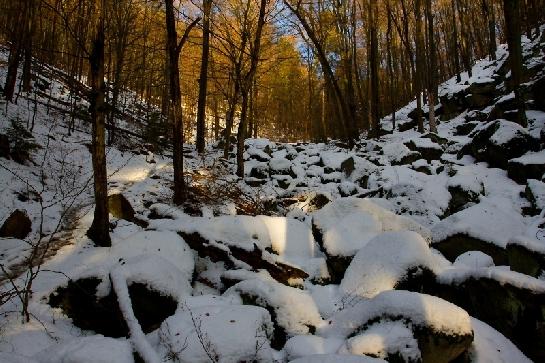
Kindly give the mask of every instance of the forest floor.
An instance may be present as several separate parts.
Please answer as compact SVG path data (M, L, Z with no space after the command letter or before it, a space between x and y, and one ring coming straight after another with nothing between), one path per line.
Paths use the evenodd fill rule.
M438 134L419 134L414 128L414 102L397 112L395 129L390 116L381 121L386 134L376 140L361 138L350 151L341 142L284 144L265 139L248 139L245 145L245 178L236 178L234 161L224 160L217 142L208 146L205 155L198 155L190 144L185 147L185 167L189 187L188 202L179 208L171 205L172 161L168 151L151 153L142 140L123 137L107 149L108 187L111 197L111 248L95 247L85 234L93 218L92 168L89 156L90 125L77 117L71 131L68 104L85 111L86 101L74 97L49 68L35 79L35 92L20 95L16 104L0 103L0 133L8 138L9 152L0 156L0 221L4 222L15 209L24 210L33 223L26 238L0 238L1 282L0 362L15 362L207 362L340 362L422 361L521 362L545 360L545 170L543 89L545 37L524 41L525 61L531 79L526 85L529 127L523 128L508 119L513 116L512 94L507 91L506 46L499 47L497 61L481 60L474 66L472 77L465 72L460 83L454 78L441 85ZM129 92L124 102L135 119L141 121L138 100ZM142 132L136 125L119 120L119 126L135 133ZM5 80L5 64L0 62L0 84ZM30 322L24 322L20 311L28 311ZM29 260L40 262L28 272Z

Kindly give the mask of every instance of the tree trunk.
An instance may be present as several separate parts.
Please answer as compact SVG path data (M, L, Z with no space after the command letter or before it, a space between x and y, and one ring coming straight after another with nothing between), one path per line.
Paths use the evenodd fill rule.
M87 233L88 237L93 240L96 245L104 247L112 246L109 234L109 218L107 188L107 175L105 149L105 93L104 70L104 48L105 44L104 16L105 12L104 5L104 0L102 0L101 13L96 32L96 36L93 41L91 53L89 57L89 62L91 78L90 110L93 127L92 134L92 160L94 176L94 185L95 203L94 218L91 226Z
M207 95L208 73L210 34L210 17L212 5L212 0L203 0L203 32L202 55L199 82L199 91L197 117L197 123L196 146L198 153L203 153L205 148L206 118L206 103Z
M422 23L421 4L421 0L415 0L414 4L415 10L415 16L416 20L415 24L416 40L416 73L414 79L417 104L416 117L417 117L418 131L422 133L424 132L424 127L423 120L421 116L422 110L422 103L421 98L422 88L423 66L423 57L424 45L422 31Z
M174 10L174 0L165 0L166 10L165 17L167 32L167 52L169 75L169 108L168 117L173 129L173 173L174 171L173 200L174 204L181 205L185 199L185 185L183 171L183 143L184 141L183 128L181 90L180 83L179 60L180 54L183 46L187 40L190 31L197 23L200 19L194 20L186 29L182 38L178 44L176 27L176 18Z
M518 111L517 114L517 123L524 127L527 127L527 121L525 113L525 106L523 97L520 89L520 85L523 81L523 65L521 41L520 5L519 0L504 0L504 13L505 19L507 40L509 52L509 56L511 71L511 78L512 86Z
M369 59L370 67L370 81L371 97L370 102L371 124L371 136L377 139L380 135L379 95L379 75L378 73L379 69L378 38L377 34L378 18L378 9L376 1L372 0L369 3L369 10L370 42L370 55Z
M426 0L426 16L428 24L428 42L429 58L428 64L429 68L428 75L428 94L429 118L430 132L437 133L437 129L435 115L435 104L438 92L437 90L438 78L437 73L436 46L434 32L434 16L432 10L431 0Z
M248 97L256 73L259 60L262 33L265 23L266 7L268 3L268 0L261 0L257 26L252 48L250 54L251 58L250 63L250 69L242 81L242 106L241 117L238 129L237 148L237 176L244 178L244 160L243 156L244 150L244 142L246 137Z

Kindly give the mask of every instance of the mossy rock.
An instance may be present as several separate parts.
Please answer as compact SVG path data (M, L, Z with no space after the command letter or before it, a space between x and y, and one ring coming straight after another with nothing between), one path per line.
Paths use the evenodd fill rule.
M107 296L98 298L96 294L98 285L103 281L97 277L91 277L74 281L70 280L66 286L57 288L49 297L48 304L53 307L61 309L72 320L73 324L83 330L90 330L102 335L115 338L128 336L129 332L127 325L120 310L117 298L112 288ZM128 288L134 313L141 326L144 333L149 333L158 328L165 319L175 313L178 303L172 298L150 289L145 284L133 283Z
M509 264L511 270L525 274L537 278L545 271L545 256L537 252L530 250L524 246L519 244L509 243L506 248Z
M471 251L480 251L492 257L493 260L496 265L507 265L508 261L506 250L490 242L487 242L463 233L459 233L452 236L448 237L441 241L433 242L432 247L440 251L449 261L454 262L457 257L466 252Z

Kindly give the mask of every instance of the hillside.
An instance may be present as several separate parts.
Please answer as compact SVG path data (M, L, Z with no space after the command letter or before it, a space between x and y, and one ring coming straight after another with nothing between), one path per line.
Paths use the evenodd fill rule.
M93 207L90 123L83 116L89 104L73 94L61 71L44 66L31 93L21 93L16 104L0 102L0 213L1 229L0 352L1 362L338 362L524 362L545 360L545 30L544 26L534 41L523 38L524 61L529 82L523 85L527 108L528 129L513 122L513 95L508 92L507 47L499 46L496 61L480 60L459 84L454 77L441 85L438 134L418 134L414 120L415 102L396 112L396 128L389 116L380 121L385 134L376 140L360 138L352 150L338 140L327 143L282 143L264 139L248 139L245 144L245 178L235 177L235 161L222 159L221 141L208 146L203 157L190 145L183 145L190 197L180 208L172 206L172 155L168 146L149 145L145 131L149 125L137 96L126 91L122 118L117 121L118 141L106 149L112 248L96 247L85 235L93 219ZM0 85L5 82L7 51L0 53Z

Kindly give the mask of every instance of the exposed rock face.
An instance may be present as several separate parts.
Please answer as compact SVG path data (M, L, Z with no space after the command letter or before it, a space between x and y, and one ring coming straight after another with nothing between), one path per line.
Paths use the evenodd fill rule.
M441 147L433 141L429 143L425 144L421 144L414 140L412 140L405 144L410 150L418 152L422 157L424 159L430 162L433 160L440 160L443 153L443 151Z
M348 177L353 173L355 169L355 164L354 159L355 158L351 157L342 162L340 166L341 171L344 172L345 176Z
M216 262L220 261L225 263L226 267L233 268L242 262L250 266L255 270L263 269L268 271L271 276L276 280L284 284L289 285L291 280L293 280L310 277L307 273L301 270L278 261L272 261L264 255L268 252L261 250L255 243L252 249L244 249L240 247L226 244L221 242L217 242L212 243L203 238L200 234L179 232L180 236L184 239L191 248L198 252L200 257L208 257L211 261Z
M58 288L49 298L49 305L62 309L65 314L72 319L74 325L84 330L91 330L108 337L126 337L129 333L127 325L119 308L117 297L112 290L106 297L96 298L97 288L101 282L100 278L94 277L73 281L69 281L67 286ZM164 320L175 312L178 303L170 297L164 296L140 283L134 283L128 286L134 313L140 324L145 334L156 330Z
M0 237L4 237L22 239L26 238L32 229L32 224L30 219L25 211L17 209L9 215L0 229Z
M124 219L128 221L132 221L135 216L135 212L129 201L121 194L113 194L108 196L108 207L110 214L119 219Z
M460 151L458 156L460 157L464 154L470 154L479 161L487 162L492 167L507 169L509 160L520 156L530 151L535 151L539 150L539 141L533 137L524 129L515 123L503 120L498 120L489 123L475 131L469 136L473 137L472 141L463 147Z
M545 256L520 244L508 243L506 248L509 264L511 270L538 278L545 269Z
M520 184L524 184L529 179L534 179L541 180L545 172L545 164L539 161L533 162L524 162L520 160L514 159L508 161L507 169L509 178L514 180Z
M462 233L458 233L441 241L435 242L431 246L438 250L451 262L454 262L457 257L468 251L480 251L492 257L496 265L507 265L508 262L506 250L491 243L483 241L479 239L472 237Z

